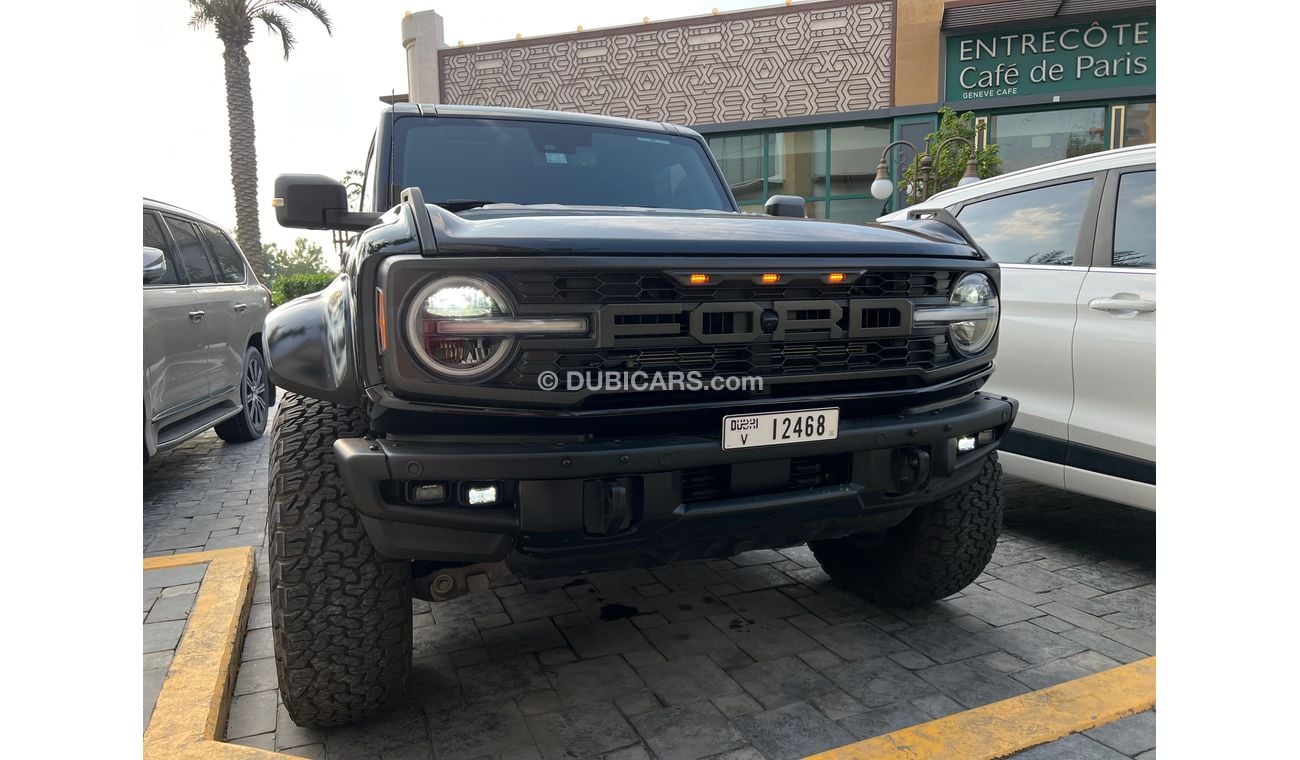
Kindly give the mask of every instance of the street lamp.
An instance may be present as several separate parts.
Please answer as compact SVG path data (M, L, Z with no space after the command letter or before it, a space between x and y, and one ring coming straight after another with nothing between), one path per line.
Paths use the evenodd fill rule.
M912 194L916 201L921 203L940 188L936 187L938 180L933 168L934 158L942 154L943 150L952 143L959 142L965 144L970 151L964 174L958 182L958 186L964 186L980 180L975 148L971 141L961 136L954 136L945 140L932 150L927 139L925 152L920 152L911 142L904 140L897 140L889 144L883 151L877 168L876 177L871 186L871 195L882 202L890 198L895 190L889 175L888 159L891 151L899 147L906 147L912 151L914 168L913 175L918 193Z

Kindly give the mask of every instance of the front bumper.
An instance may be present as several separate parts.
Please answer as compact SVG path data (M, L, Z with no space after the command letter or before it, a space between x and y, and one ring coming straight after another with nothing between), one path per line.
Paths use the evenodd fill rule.
M665 435L557 443L496 443L490 437L456 441L345 438L334 443L338 465L376 549L389 557L455 563L506 560L513 572L531 578L619 567L660 565L684 558L722 556L749 549L775 547L893 527L915 508L961 487L978 473L980 462L996 448L1015 418L1016 401L977 392L963 400L888 416L842 419L836 440L723 451L719 432L711 435ZM417 506L402 499L404 481L461 483L491 481L499 483L506 503L499 507ZM993 439L968 452L957 452L956 437L991 430ZM701 477L710 479L710 489L692 489Z

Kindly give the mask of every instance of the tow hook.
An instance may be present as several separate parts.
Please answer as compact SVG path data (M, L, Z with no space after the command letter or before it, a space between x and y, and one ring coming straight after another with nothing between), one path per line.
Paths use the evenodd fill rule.
M891 477L891 490L896 494L902 495L911 493L923 487L929 481L931 466L931 458L928 450L921 448L907 448L895 452Z
M430 601L446 601L468 593L486 591L494 580L507 576L511 573L503 561L485 563L478 563L461 566L440 568L412 580L412 594L418 598Z

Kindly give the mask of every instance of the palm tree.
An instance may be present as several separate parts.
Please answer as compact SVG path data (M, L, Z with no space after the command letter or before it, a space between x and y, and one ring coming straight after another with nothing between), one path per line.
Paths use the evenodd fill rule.
M264 23L268 30L281 38L286 61L296 42L289 22L281 11L305 11L317 19L332 34L331 22L323 6L315 0L188 0L194 12L189 25L199 30L211 23L223 45L232 183L235 197L237 241L259 275L263 274L257 195L257 168L254 119L248 58L245 49L252 39L256 20Z

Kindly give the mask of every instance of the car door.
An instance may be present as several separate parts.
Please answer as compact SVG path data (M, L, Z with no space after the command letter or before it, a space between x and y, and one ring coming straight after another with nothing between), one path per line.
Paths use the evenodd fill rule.
M144 382L150 416L154 422L207 399L209 389L205 356L207 343L205 325L192 314L201 309L196 290L188 285L176 248L166 233L157 213L145 208L143 215L143 245L164 250L169 270L160 280L143 286L144 311Z
M1075 305L1087 271L1093 228L1105 174L1096 172L1048 181L965 202L952 209L961 223L1001 268L1001 313L995 373L987 384L988 390L1019 399L1020 409L1012 432L1007 436L1002 450L1024 458L1015 461L1021 475L1064 488L1063 465L1074 393L1071 341L1076 319Z
M254 333L253 323L264 297L263 289L247 273L244 260L238 249L223 231L213 225L197 220L194 224L208 249L215 268L216 283L204 288L207 305L208 343L216 363L211 380L214 395L223 395L237 388L242 374L244 355L249 336Z
M220 322L212 304L213 290L217 283L216 273L206 248L193 221L185 218L169 214L162 215L177 251L179 261L193 293L193 309L188 313L191 319L203 325L205 342L201 355L204 373L208 381L208 397L220 393L219 369L224 361L221 351L214 347L214 341L218 343L222 340L219 331L214 339L214 321Z
M1092 262L1076 302L1077 319L1073 349L1076 400L1069 423L1071 449L1066 488L1098 494L1097 488L1116 478L1153 486L1128 495L1114 494L1108 497L1154 509L1156 444L1155 433L1156 245L1155 221L1156 173L1154 164L1111 171L1107 181Z

